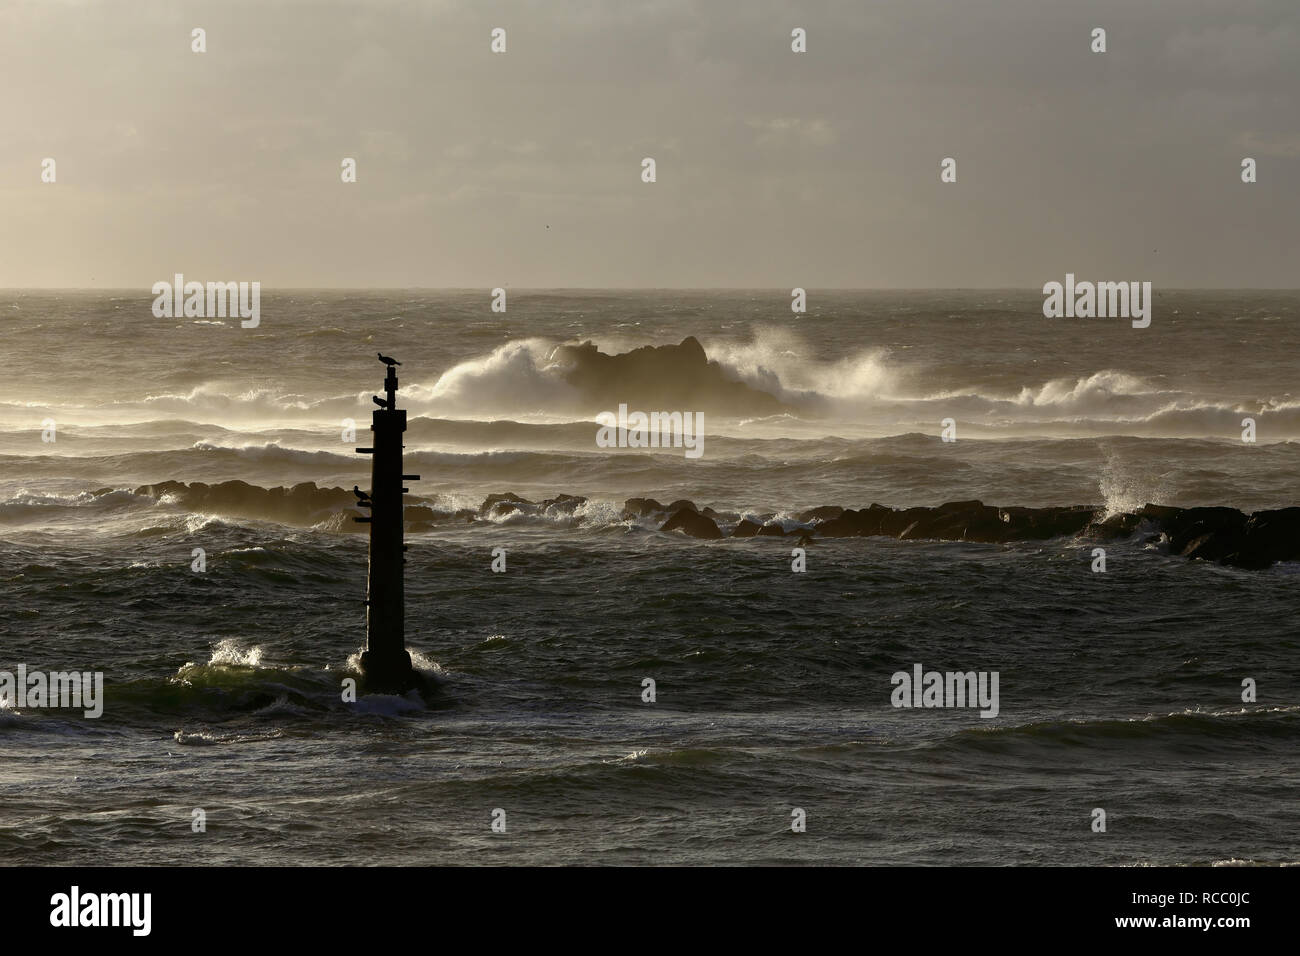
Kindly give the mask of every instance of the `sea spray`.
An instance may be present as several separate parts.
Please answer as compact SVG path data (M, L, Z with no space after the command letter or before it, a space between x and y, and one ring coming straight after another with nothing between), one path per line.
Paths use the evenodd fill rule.
M626 403L620 403L617 415L606 410L598 414L595 419L601 426L596 433L596 446L604 448L614 447L643 448L676 447L685 449L685 458L696 459L703 455L703 412L694 412L694 421L691 412L629 412Z

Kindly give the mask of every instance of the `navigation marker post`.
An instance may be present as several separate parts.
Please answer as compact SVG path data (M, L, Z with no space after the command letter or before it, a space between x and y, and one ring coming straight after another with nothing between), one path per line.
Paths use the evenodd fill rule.
M372 479L368 500L361 500L358 506L370 508L370 516L353 519L370 525L368 582L366 602L366 648L360 657L365 689L370 692L403 694L417 686L419 682L404 644L404 540L403 496L409 489L402 486L405 480L419 480L420 476L402 474L403 434L406 429L406 411L396 408L397 377L394 366L401 363L379 356L388 366L384 386L387 399L372 398L379 407L372 414L373 447L355 449L359 453L372 455Z

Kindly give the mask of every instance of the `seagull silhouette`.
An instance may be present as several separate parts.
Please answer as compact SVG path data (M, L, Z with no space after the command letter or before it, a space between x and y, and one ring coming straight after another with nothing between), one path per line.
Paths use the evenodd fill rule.
M389 357L384 356L382 353L377 353L379 360L391 367L396 365L400 367L401 363Z
M359 503L365 503L371 501L370 497L367 493L360 491L359 487L354 484L353 493L357 496Z

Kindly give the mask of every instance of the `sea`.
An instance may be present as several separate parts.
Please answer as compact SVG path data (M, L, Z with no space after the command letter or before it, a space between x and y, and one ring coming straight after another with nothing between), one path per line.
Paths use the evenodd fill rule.
M1151 533L1106 543L1104 572L1086 538L1003 544L815 537L798 556L791 537L704 540L659 530L663 518L625 513L625 499L644 496L802 528L801 513L821 505L910 507L973 499L1000 506L1094 505L1101 516L1156 504L1264 509L1300 505L1300 291L1155 291L1149 328L1110 318L1045 318L1040 290L808 291L807 312L792 312L790 290L514 290L496 312L490 290L263 290L256 328L229 317L156 317L150 290L0 291L0 671L103 673L103 715L5 702L0 709L0 860L9 865L1265 865L1300 861L1300 565L1243 570L1171 555ZM400 360L398 406L407 409L408 504L477 514L407 529L406 641L431 690L345 699L365 640L367 537L354 509L277 508L271 488L369 488L368 428L385 369L376 352ZM597 417L637 394L703 417L703 450L598 446ZM997 715L969 706L900 706L897 676L929 671L997 675ZM583 375L595 351L611 357L695 338L709 363L655 380L629 355L621 376ZM476 513L491 494L507 494L539 505ZM240 481L196 508L186 488ZM576 508L540 505L563 494L585 498Z

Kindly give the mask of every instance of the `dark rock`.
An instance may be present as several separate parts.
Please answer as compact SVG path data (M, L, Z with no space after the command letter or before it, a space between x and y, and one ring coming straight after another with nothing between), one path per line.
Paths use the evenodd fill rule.
M502 494L493 494L488 496L480 508L480 512L486 513L492 510L495 505L504 502L510 503L516 506L509 510L517 510L518 505L530 505L534 503L526 499L513 493L506 493Z
M691 509L683 508L672 515L659 530L666 532L680 530L692 537L707 539L715 539L724 537L721 532L712 520Z
M860 516L864 513L853 509L845 509L840 515L819 524L817 530L818 535L822 537L847 537L864 535L865 522Z
M839 506L820 506L803 512L798 516L800 521L807 523L814 522L825 522L839 517L843 514L845 509Z
M998 509L998 516L1003 525L1002 533L996 540L1011 541L1046 540L1059 537L1074 537L1095 524L1097 509L1091 506L1070 506L1039 508L1009 507ZM1112 538L1121 536L1121 530L1112 528ZM1122 535L1131 533L1131 528Z
M1247 517L1235 508L1190 508L1180 510L1177 514L1160 523L1163 530L1169 535L1171 553L1208 560L1218 561L1229 554L1241 550L1246 538Z
M897 538L909 534L921 520L925 518L931 513L931 509L923 507L916 507L898 511L889 510L881 513L878 532Z
M816 533L819 537L845 537L877 535L882 533L882 522L886 516L894 514L892 510L873 503L869 508L860 510L846 509L838 516L823 522L817 526Z
M1267 566L1278 561L1300 561L1300 507L1290 507L1283 509L1256 512L1247 519L1244 528L1245 540L1242 551L1227 557L1225 563L1255 567Z
M1035 538L1042 540L1059 537L1073 537L1084 531L1096 517L1097 509L1092 506L1070 506L1039 509L1039 513L1031 523L1031 528L1035 533Z
M1175 519L1183 509L1169 506L1161 506L1148 503L1138 510L1137 515L1142 518L1148 519L1158 524Z
M1183 543L1176 549L1171 543L1170 550L1175 553L1191 559L1211 560L1217 561L1240 549L1239 540L1234 546L1227 543L1222 536L1217 536L1212 533L1206 533Z
M895 510L876 503L858 511L825 504L800 513L800 520L815 525L786 532L772 514L750 515L733 525L732 538L797 536L801 545L820 537L889 536L904 539L956 540L994 543L1056 539L1081 535L1100 541L1123 539L1145 531L1148 540L1173 554L1245 568L1265 568L1278 561L1300 561L1300 507L1258 512L1248 516L1236 509L1223 507L1184 508L1147 504L1135 512L1101 517L1099 508L1083 505L1039 508L987 506L978 500L962 500L939 505ZM309 481L287 488L264 489L236 480L213 485L168 481L136 488L137 495L174 495L187 507L282 519L284 514L317 520L333 511L352 511L352 495L340 488L319 488ZM661 529L708 540L724 537L717 524L735 522L739 515L698 508L692 500L679 499L666 506L653 498L628 498L624 517L670 514ZM465 508L454 515L415 503L407 508L407 519L422 526L453 520L473 521L482 512L504 515L533 503L512 493L489 496L479 513ZM560 495L542 502L544 508L572 512L587 499L578 496Z
M702 345L693 337L686 337L678 345L644 346L625 353L612 355L601 352L593 342L557 346L552 355L552 362L559 367L566 381L573 386L595 407L613 408L620 402L649 413L665 409L692 409L730 416L746 416L774 414L790 410L772 394L737 381L716 361L709 360Z
M562 494L557 497L543 501L541 505L543 509L548 510L553 509L571 513L587 501L586 497Z
M624 510L625 516L637 517L660 513L666 510L665 506L653 498L636 497L628 499L625 503Z
M1119 513L1107 517L1100 521L1093 521L1088 530L1091 535L1102 540L1112 540L1129 537L1135 532L1142 520L1138 515L1130 513Z
M900 536L904 538L922 538L944 540L967 540L992 541L1001 540L1003 525L997 509L978 501L949 502L934 509L925 509Z
M478 516L478 512L472 509L459 509L453 512L444 511L424 505L407 505L404 509L404 519L413 526L425 527L441 524L473 522Z
M169 481L136 489L137 494L156 496L169 495L190 510L303 524L319 522L341 512L354 513L355 498L342 488L319 488L312 482L304 482L290 488L278 487L267 489L236 479L211 485L201 482L186 483Z

